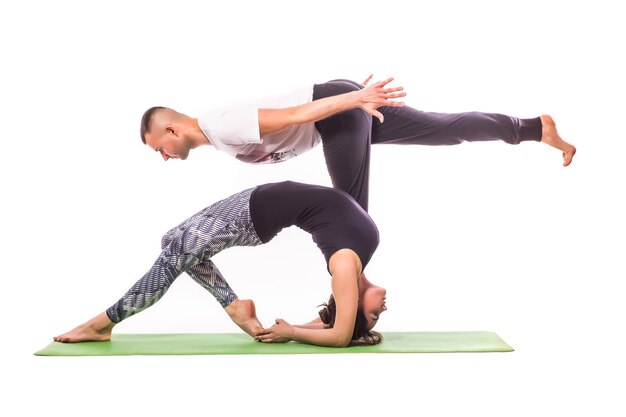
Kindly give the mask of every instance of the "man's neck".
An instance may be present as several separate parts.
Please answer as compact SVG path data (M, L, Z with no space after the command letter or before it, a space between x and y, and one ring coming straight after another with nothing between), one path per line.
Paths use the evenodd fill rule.
M202 129L200 128L199 123L197 118L191 118L192 133L191 137L193 142L194 148L201 146L208 145L212 145L210 138L207 137Z

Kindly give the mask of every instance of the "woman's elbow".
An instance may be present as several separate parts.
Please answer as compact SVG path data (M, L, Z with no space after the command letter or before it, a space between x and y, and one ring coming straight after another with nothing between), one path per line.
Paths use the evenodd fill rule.
M348 337L342 337L338 338L334 347L341 348L343 348L348 347L351 341L351 336L346 336Z

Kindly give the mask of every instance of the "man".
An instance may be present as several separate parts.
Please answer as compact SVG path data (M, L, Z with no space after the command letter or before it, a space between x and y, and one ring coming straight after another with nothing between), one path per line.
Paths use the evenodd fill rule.
M328 171L334 187L347 192L366 210L368 205L369 156L370 144L384 144L454 145L467 141L500 140L510 144L518 144L523 141L541 141L562 151L564 167L569 165L576 151L575 147L561 139L551 117L547 115L529 119L522 119L500 114L474 112L450 114L419 111L394 100L406 95L401 87L387 87L392 78L366 86L371 76L362 84L347 80L333 80L326 83L311 85L278 97L262 99L252 105L234 106L209 111L196 119L168 108L156 107L148 109L141 118L141 140L165 159L187 159L191 150L201 146L211 145L246 163L272 163L281 162L306 152L322 142Z

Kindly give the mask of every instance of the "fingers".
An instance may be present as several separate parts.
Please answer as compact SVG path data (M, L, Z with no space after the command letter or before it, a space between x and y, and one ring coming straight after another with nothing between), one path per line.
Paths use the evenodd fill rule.
M402 92L405 88L402 86L384 88L389 82L393 81L393 77L390 78L383 81L379 81L371 85L368 89L373 92L375 91L379 94L390 95L394 93L402 94L396 97L401 97L406 95L406 93L396 93L398 92Z
M387 84L393 81L394 79L394 77L389 77L389 78L385 80L379 81L373 84L372 86L383 86L383 87Z
M401 86L397 87L394 87L388 88L381 90L385 93L390 93L398 91L402 91L403 89L403 87Z
M380 104L385 104L388 100L406 97L407 93L403 91L403 87L394 87L394 88L375 90L371 90L368 94L364 94L363 99L369 101L373 102L377 102Z
M265 342L273 342L280 338L273 330L274 326L270 328L259 328L253 332L253 337L256 341ZM279 319L275 319L275 325L278 325L285 320Z
M374 74L370 74L362 84L364 86L366 86L371 79L372 79L373 75Z
M271 329L272 328L268 329L263 328L258 331L255 331L253 336L254 340L262 342L265 341L271 341L271 339L276 336L275 335L272 331Z
M265 334L255 335L253 340L261 342L270 343L271 343L282 340L283 339L281 336L277 335L272 332L269 332Z
M374 101L371 103L375 103L379 106L404 106L405 103L400 101L395 101L391 100L394 99L407 96L403 93L401 94L387 95Z
M253 333L254 337L260 336L261 335L265 335L271 333L271 329L260 328L256 328Z
M404 88L401 86L397 86L399 87L382 88L378 90L373 90L372 93L377 96L381 97L390 98L397 98L406 96L406 92L404 92ZM371 88L376 88L373 84Z
M285 343L289 341L290 340L279 336L270 336L272 337L256 338L254 340L262 343Z
M402 93L392 93L386 94L384 95L384 99L393 99L407 96L405 92L400 92Z
M259 335L255 335L254 338L257 341L262 342L267 340L272 336L268 334L261 334Z
M394 80L394 79L395 78L391 77L385 80L378 81L372 84L372 85L368 87L374 89L376 88L383 87ZM366 81L368 81L370 80L372 76L370 75ZM365 82L364 85L365 87Z

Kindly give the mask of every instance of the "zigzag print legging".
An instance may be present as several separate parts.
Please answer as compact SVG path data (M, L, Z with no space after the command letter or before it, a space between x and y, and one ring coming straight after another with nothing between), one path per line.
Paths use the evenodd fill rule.
M241 192L220 201L202 210L165 234L162 240L162 252L150 270L128 290L124 296L106 311L111 322L117 323L155 304L165 293L180 274L186 272L198 283L212 294L223 307L228 306L237 297L210 258L224 249L235 246L255 246L262 243L257 235L250 217L249 204L253 188Z

